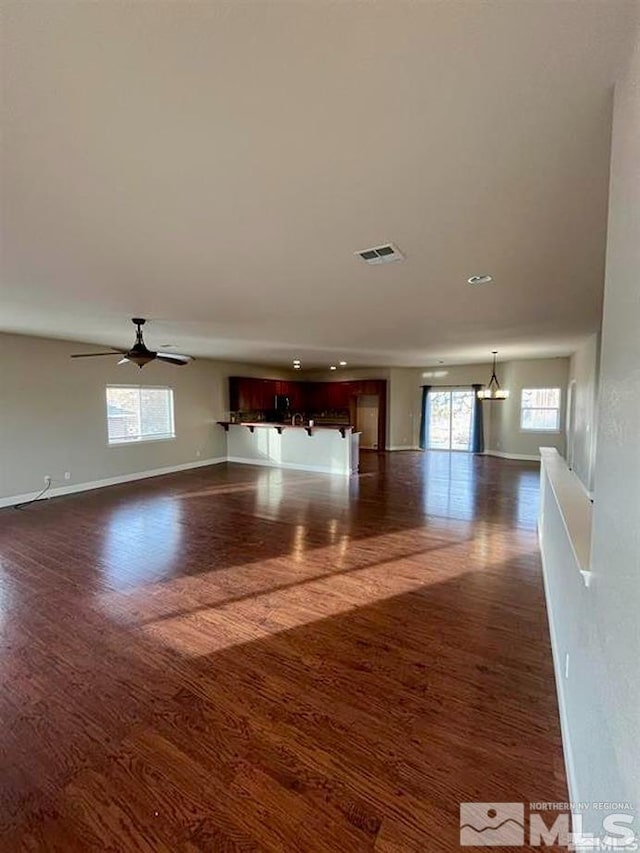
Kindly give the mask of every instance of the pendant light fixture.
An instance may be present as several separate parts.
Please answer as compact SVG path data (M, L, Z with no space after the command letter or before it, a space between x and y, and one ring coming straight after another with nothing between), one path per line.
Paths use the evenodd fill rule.
M501 388L499 381L496 374L496 361L497 351L493 351L493 364L491 377L487 386L477 392L478 398L483 401L502 401L508 398L509 391Z

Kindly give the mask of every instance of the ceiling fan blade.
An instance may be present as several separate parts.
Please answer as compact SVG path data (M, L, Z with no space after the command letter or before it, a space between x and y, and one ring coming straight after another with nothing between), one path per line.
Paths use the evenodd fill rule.
M110 355L122 355L127 350L115 350L113 351L96 353L78 354L71 354L70 357L73 358L83 358L103 356Z
M192 356L183 355L175 353L164 353L158 352L156 358L161 361L178 365L185 365L194 360Z

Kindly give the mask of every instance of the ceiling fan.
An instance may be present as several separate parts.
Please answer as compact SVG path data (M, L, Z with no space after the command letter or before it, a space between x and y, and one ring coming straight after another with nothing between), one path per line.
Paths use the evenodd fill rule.
M177 365L186 365L194 359L190 356L173 353L157 352L149 350L144 343L142 331L142 327L147 321L143 318L132 318L132 322L136 327L136 340L131 349L116 349L107 352L78 354L72 354L70 358L81 358L111 355L118 355L123 356L118 363L123 364L129 362L137 364L139 368L154 360L165 362Z

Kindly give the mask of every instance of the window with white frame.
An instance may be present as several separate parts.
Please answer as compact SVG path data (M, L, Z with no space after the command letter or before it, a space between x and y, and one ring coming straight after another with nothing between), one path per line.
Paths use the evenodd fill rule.
M175 438L173 395L172 389L163 387L119 386L107 386L106 391L107 422L108 428L108 441L110 445Z
M535 388L533 389L522 389L521 396L521 403L520 426L522 431L545 432L556 432L560 430L560 418L561 388Z

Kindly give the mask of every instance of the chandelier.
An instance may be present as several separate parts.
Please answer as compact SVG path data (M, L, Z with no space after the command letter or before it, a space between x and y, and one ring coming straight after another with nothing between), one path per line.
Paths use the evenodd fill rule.
M497 351L493 351L493 365L491 377L487 386L477 392L477 397L483 401L502 401L508 398L509 391L501 388L499 381L496 374L496 361Z

